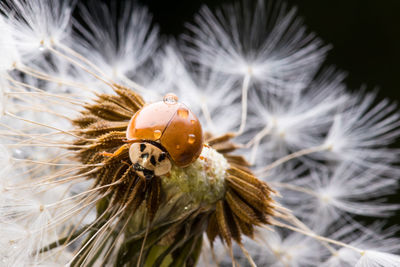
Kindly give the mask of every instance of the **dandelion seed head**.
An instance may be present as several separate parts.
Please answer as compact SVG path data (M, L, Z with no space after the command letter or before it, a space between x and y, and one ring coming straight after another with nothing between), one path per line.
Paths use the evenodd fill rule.
M0 47L1 55L2 59L0 63L0 72L3 76L7 70L11 70L13 69L15 64L20 61L19 55L17 50L16 50L14 44L13 46L14 41L9 28L3 18L0 18L0 30L2 33L2 37L0 41Z
M96 9L94 13L92 4L90 9L82 6L80 10L83 20L87 27L78 25L78 29L83 37L83 39L73 44L79 52L87 56L89 60L98 66L106 74L117 81L122 81L132 77L138 78L139 69L150 62L152 57L156 52L158 45L158 31L157 26L151 28L151 16L146 8L128 2L124 7L119 10L112 4L110 9L104 3L96 4ZM119 28L117 29L113 26L118 22Z
M70 18L72 10L72 5L73 1L39 1L35 2L22 0L4 2L0 8L7 16L5 21L9 28L12 34L13 44L17 49L22 59L28 62L30 58L38 56L49 46L56 42L61 43L66 39L70 31Z
M0 137L0 259L6 266L123 265L164 265L167 260L179 265L234 263L267 266L398 266L399 240L393 237L398 229L383 230L383 224L365 225L356 221L358 215L386 219L399 209L400 205L387 203L385 197L394 193L398 185L398 150L391 147L400 134L400 118L396 105L387 100L377 101L374 93L348 93L343 81L345 74L332 67L321 69L328 47L304 26L296 11L278 3L266 6L264 1L242 2L212 11L204 7L188 27L189 33L176 38L159 38L159 32L146 8L131 4L118 8L114 2L107 5L94 1L75 7L74 1L41 1L12 0L1 3L0 49L5 54L0 62ZM174 93L201 121L203 132L203 148L199 157L186 167L178 167L165 143L152 140L127 140L127 130L131 118L148 104L162 99L166 93ZM138 143L153 145L159 154L152 152L146 156L154 166L166 159L173 165L168 173L158 177L150 167L131 161L130 149L142 150ZM71 17L74 7L81 14L82 22ZM172 127L171 119L164 127Z
M2 237L0 240L0 262L6 266L11 266L20 264L24 265L28 262L29 256L27 252L21 254L21 246L23 249L24 241L28 237L27 230L17 225L13 225L5 223L0 223L1 226L4 231L2 231Z
M264 239L261 243L255 245L256 257L259 258L259 264L267 265L276 267L287 266L316 266L322 259L324 254L318 244L313 239L297 234L290 234L289 236L285 236L278 231L276 232L272 232L265 230L260 230Z
M391 169L387 166L394 162L397 155L396 151L383 147L394 142L395 139L399 132L399 116L395 111L396 105L390 103L386 99L373 106L376 97L373 92L362 97L362 95L356 96L345 106L344 110L336 115L325 142L330 148L329 152L326 156L336 160L348 161L364 167L368 167L372 164L377 170L384 169Z
M361 249L358 252L349 248L340 248L325 261L322 266L386 266L396 266L398 258L398 256L392 253L398 253L400 248L398 238L394 237L397 230L396 228L391 228L384 230L382 230L383 223L373 225L368 229L357 229L357 226L348 224L341 227L331 235L338 240L345 240L349 245L356 246Z
M278 5L270 9L270 13L265 13L264 1L259 1L251 8L243 2L233 6L227 6L214 13L204 7L195 19L197 25L189 27L195 35L195 38L185 37L189 42L194 44L196 48L189 48L188 53L191 60L222 73L240 76L250 75L256 80L284 88L288 78L290 80L289 84L304 78L304 73L312 75L324 57L327 48L322 46L321 41L306 32L299 20L295 19L296 9L287 11L285 5ZM276 21L268 19L276 16ZM289 32L298 32L294 35L290 35ZM238 14L236 17L231 14Z
M381 217L390 216L400 207L396 204L388 204L383 202L380 198L391 193L397 185L396 179L388 177L384 178L370 170L362 171L355 169L347 164L340 164L333 172L329 171L323 172L315 172L310 176L301 178L293 181L293 184L299 185L304 191L291 194L284 202L288 204L298 216L302 217L312 225L328 225L346 214L350 215L355 214L360 215Z
M324 143L324 136L329 128L332 124L332 115L350 98L343 92L344 88L342 83L343 75L332 70L328 69L319 76L318 79L302 90L284 95L278 95L272 94L266 90L259 90L251 92L249 99L251 103L250 108L255 115L249 118L248 128L248 132L259 139L259 147L257 155L257 164L262 164L283 156L289 152L308 147L312 147L320 145ZM272 151L269 153L259 153L262 151ZM330 76L329 80L326 76Z
M361 257L355 266L358 267L370 266L375 267L394 267L399 265L400 263L400 256L390 254L376 251L369 251L367 250Z

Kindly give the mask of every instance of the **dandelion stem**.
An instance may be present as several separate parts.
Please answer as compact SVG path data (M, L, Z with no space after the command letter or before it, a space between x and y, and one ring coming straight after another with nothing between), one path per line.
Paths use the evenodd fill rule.
M43 253L53 249L60 246L60 244L62 244L66 242L68 242L68 240L72 238L73 239L77 237L88 229L90 225L87 225L69 235L54 242L39 250L39 253Z
M91 209L88 209L74 226L70 232L66 237L62 245L64 249L66 247L71 239L73 240L76 238L78 238L79 234L78 236L74 236L75 231L77 231L77 230L82 223L83 221L89 213L90 213ZM60 250L56 258L58 259L61 255L62 254L62 250ZM103 216L99 216L100 219ZM92 224L88 224L89 227ZM83 234L83 233L84 232L80 233Z
M140 267L141 263L141 261L145 245L145 244L147 240L148 235L150 227L150 221L147 221L146 231L145 232L144 239L143 239L140 251L138 260L137 265L137 267Z
M87 141L92 141L89 139L85 138L81 136L76 135L72 133L55 127L41 123L29 120L22 117L20 117L16 115L9 112L5 112L5 114L16 119L27 122L33 124L41 126L55 130L56 130L62 133L73 136L73 137Z
M312 230L295 216L293 214L289 213L288 215L289 221L291 221L296 225L297 225L301 228L306 231L312 232ZM326 242L321 242L323 246L324 246L333 254L337 253L336 249L335 249Z
M207 102L206 101L202 101L201 104L201 109L209 127L213 130L215 129L215 126L212 120L209 110L207 106Z
M285 188L291 190L300 192L305 193L311 195L315 197L318 197L318 195L313 191L307 188L291 184L279 182L270 181L272 182L268 182L268 184L278 187Z
M335 240L325 237L318 235L317 234L313 232L308 230L304 230L290 225L273 219L271 219L272 224L276 226L284 228L300 233L318 240L337 245L339 246L348 248L361 254L365 251L358 248L340 241Z
M58 117L69 121L71 120L70 117L54 111L43 107L38 105L36 107L32 102L28 101L27 102L25 98L23 99L21 99L29 104L30 105L15 104L14 107L16 107L18 111L29 111L46 112L46 113L54 115Z
M86 191L80 193L70 197L66 198L65 198L62 200L51 204L47 204L46 206L47 208L52 206L57 205L61 203L66 201L71 200L82 195L85 195L91 192L100 190L104 188L108 187L121 183L121 181L116 181L116 182L102 186L96 187Z
M247 143L246 143L245 147L248 148L254 145L258 142L260 142L260 140L268 134L269 134L272 128L271 124L269 124L266 126L259 132Z
M27 66L21 65L23 66L16 66L16 69L33 77L46 81L62 85L70 86L86 90L91 92L95 92L95 91L88 88L87 88L85 84L78 83L70 81L68 81L55 77L53 77L47 74L29 67Z
M76 51L70 48L69 47L57 42L58 43L54 43L54 44L71 55L77 58L88 65L89 66L99 73L101 76L106 77L107 77L107 79L111 80L104 72L89 60L82 55Z
M46 147L63 148L70 149L77 148L81 148L79 149L85 148L89 148L92 146L88 145L72 145L54 144L36 143L18 143L14 144L2 144L9 147L30 147L28 146L37 147Z
M94 239L100 233L107 228L109 224L112 223L115 218L122 212L123 212L123 209L122 209L117 212L97 231L93 235L86 243L86 244L81 247L80 249L67 264L69 266L73 263L74 263L77 258Z
M28 88L37 91L35 92L22 91L16 92L6 92L5 94L7 95L20 94L46 96L58 98L65 100L71 103L76 105L80 105L84 104L84 102L68 97L58 94L52 94L45 91L37 87L18 81L14 79L9 76L4 77L14 84ZM11 88L18 89L17 87L13 87Z
M65 97L59 94L58 95L49 93L41 92L28 92L24 91L26 92L6 92L5 95L26 95L39 96L43 96L54 97L69 101L71 103L76 105L80 105L85 104L82 102L78 102L80 101L73 102L76 100L68 97Z
M276 167L286 162L299 157L313 153L329 149L329 146L325 145L320 145L322 146L319 146L303 149L283 157L277 160L263 168L255 171L260 174L264 172L267 172Z
M70 57L53 48L50 46L49 45L48 50L64 58L68 61L74 64L79 67L86 72L93 76L97 79L108 85L112 88L113 88L113 84L107 81L98 75L88 69L83 65Z
M42 161L38 161L27 159L11 158L12 160L21 162L37 164L40 164L54 166L62 166L81 167L86 167L99 166L103 165L101 163L95 164L90 164L72 163L55 163Z
M257 267L257 266L252 258L248 252L244 247L242 244L238 244L240 248L246 257L249 262L249 263L251 266L252 267Z
M104 256L104 262L105 264L108 260L108 258L111 254L113 250L113 249L116 245L119 238L124 232L134 213L131 213L126 220L126 221L123 226L119 231L118 235L117 236L113 242L108 249L105 255ZM118 225L119 224L116 224L113 229L108 235L109 236L113 232ZM106 241L108 237L105 239Z
M252 145L253 145L252 152L251 150L250 164L254 164L257 154L257 152L260 142L264 136L265 137L268 133L269 134L272 128L270 124L263 128L260 132L256 134L254 138L253 138L244 146L249 147Z
M61 248L57 247L59 248L59 251L57 253L57 251L47 256L47 258L51 258L53 256L58 253L59 255L63 252L61 251L70 245L85 234L88 231L92 229L96 229L97 227L103 223L102 219L105 215L107 213L103 213L97 218L96 219L96 220L86 227L85 227L84 231L77 236L73 238L71 237L71 233ZM99 200L94 200L97 201Z
M151 93L160 98L161 98L161 95L152 90L149 90L145 88L145 87L141 85L136 82L132 81L132 80L125 76L122 76L121 78L123 82L125 82L127 85L128 86L138 91L139 92L149 94L147 93Z
M251 71L248 71L245 76L243 80L242 89L242 110L241 123L238 132L235 134L240 135L242 134L244 130L246 125L247 115L248 95L248 91L250 83L251 78L252 76Z

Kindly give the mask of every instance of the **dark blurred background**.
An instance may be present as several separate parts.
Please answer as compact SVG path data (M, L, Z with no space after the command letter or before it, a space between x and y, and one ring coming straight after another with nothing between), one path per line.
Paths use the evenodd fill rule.
M400 1L396 0L379 1L375 0L338 0L332 1L310 0L286 0L289 6L294 6L298 7L298 13L304 20L309 29L319 35L325 42L333 45L333 49L329 52L327 64L336 66L349 74L346 81L350 88L356 89L363 85L367 85L369 89L380 88L380 96L400 100L400 65ZM223 4L237 2L236 0L141 0L139 2L148 7L161 28L162 33L176 35L185 30L184 23L192 20L193 16L203 4L213 8Z

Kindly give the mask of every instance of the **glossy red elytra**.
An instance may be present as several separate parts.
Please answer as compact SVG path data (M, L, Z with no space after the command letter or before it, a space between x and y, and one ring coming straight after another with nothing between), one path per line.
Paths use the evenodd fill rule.
M136 112L129 122L126 134L127 140L133 143L130 148L130 159L139 173L143 171L142 176L148 176L153 172L156 175L162 175L168 173L171 167L170 159L178 166L183 167L187 166L198 158L202 150L203 144L203 135L201 125L197 117L183 104L178 101L178 97L173 94L167 94L162 101L149 104L145 106ZM143 174L147 171L151 173L148 175Z

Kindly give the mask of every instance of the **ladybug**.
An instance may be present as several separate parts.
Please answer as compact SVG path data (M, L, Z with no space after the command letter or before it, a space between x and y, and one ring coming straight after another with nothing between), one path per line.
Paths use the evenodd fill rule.
M146 105L136 112L129 122L126 134L127 142L130 143L129 156L134 168L140 177L151 179L154 175L158 176L166 174L171 170L172 163L179 167L185 167L189 165L197 159L201 153L203 146L203 136L201 124L196 116L183 104L178 101L178 97L173 94L167 94L162 101L157 102Z

